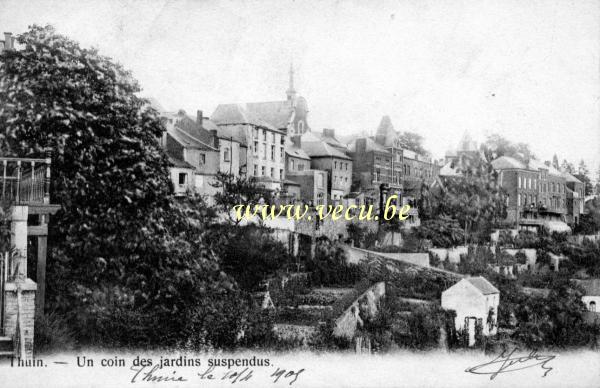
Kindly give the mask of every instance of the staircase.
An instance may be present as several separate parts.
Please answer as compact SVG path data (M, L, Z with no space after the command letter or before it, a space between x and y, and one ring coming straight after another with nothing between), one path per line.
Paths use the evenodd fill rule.
M14 346L12 337L0 336L0 359L8 357L9 358L13 357L14 355Z

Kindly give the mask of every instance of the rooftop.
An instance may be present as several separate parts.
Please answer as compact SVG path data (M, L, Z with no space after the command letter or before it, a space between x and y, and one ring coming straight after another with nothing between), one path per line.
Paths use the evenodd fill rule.
M467 281L477 288L481 293L485 295L499 293L499 290L491 284L488 280L483 277L479 276L475 277L464 278Z

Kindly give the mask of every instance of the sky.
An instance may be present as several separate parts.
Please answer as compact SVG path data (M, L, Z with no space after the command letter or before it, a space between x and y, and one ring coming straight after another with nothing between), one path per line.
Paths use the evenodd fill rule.
M192 114L200 109L209 117L219 103L284 100L291 61L295 68L295 89L309 101L309 124L315 131L333 127L337 134L374 133L383 115L390 115L396 130L416 132L425 137L425 146L438 159L468 131L475 140L483 141L488 134L498 133L513 141L528 143L539 159L550 160L554 154L575 164L584 159L593 175L600 165L600 2L583 0L561 1L544 0L406 1L172 1L0 0L0 30L23 33L30 24L52 24L60 33L80 42L85 47L93 46L130 69L143 88L142 95L155 97L167 110L183 109Z

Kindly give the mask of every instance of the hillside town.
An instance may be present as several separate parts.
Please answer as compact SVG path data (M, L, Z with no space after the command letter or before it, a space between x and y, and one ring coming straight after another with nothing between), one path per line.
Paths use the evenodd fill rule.
M309 113L319 109L302 96L291 65L287 85L282 85L279 101L222 101L211 114L199 106L196 112L165 110L158 95L142 99L137 85L121 67L46 27L34 27L17 37L5 32L0 58L1 99L7 104L0 112L0 156L2 203L0 357L29 359L41 353L87 346L127 348L320 350L372 354L402 349L419 350L474 348L494 351L513 344L530 349L596 349L600 342L600 184L583 161L540 160L530 145L507 140L499 132L477 142L466 130L444 155L433 155L424 148L424 136L395 126L390 115L372 118L373 126L353 134L343 128L313 128ZM233 205L256 204L306 204L312 213L318 207L373 205L378 221L274 218L243 222L231 218ZM381 213L389 198L396 207L410 206L407 220L385 220Z

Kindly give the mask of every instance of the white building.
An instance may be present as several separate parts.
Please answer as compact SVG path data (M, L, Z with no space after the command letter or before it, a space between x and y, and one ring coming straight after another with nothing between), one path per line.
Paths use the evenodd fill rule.
M455 326L457 331L462 330L467 327L469 335L469 347L475 343L475 328L478 320L482 327L482 334L485 336L497 334L497 320L500 291L494 287L488 280L482 277L472 277L463 279L443 292L442 293L441 304L442 308L456 311Z
M577 284L583 288L585 293L582 297L582 301L585 305L588 311L596 313L600 313L600 279L590 279L588 280L575 280L576 284Z

